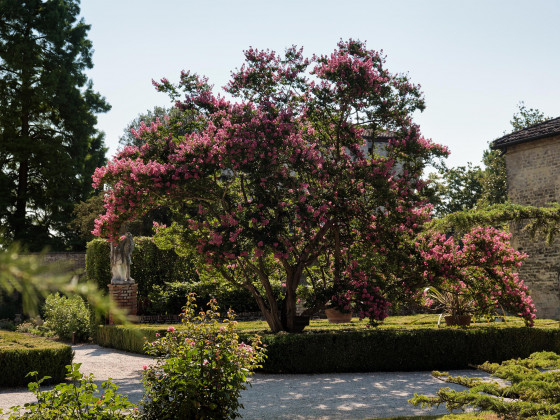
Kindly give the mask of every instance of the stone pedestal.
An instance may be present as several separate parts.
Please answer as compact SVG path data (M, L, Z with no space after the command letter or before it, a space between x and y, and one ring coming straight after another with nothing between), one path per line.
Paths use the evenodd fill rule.
M138 285L135 283L128 282L130 283L110 284L108 286L110 296L119 308L123 309L129 315L136 316L138 306L137 293ZM109 324L114 324L113 318L111 313L109 313Z

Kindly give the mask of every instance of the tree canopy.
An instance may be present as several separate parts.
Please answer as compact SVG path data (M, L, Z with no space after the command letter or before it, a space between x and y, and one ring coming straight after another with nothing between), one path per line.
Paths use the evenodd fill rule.
M430 213L419 193L424 184L419 177L428 161L446 154L446 150L421 136L419 128L411 120L412 111L425 108L420 90L404 76L392 74L384 67L384 57L355 40L340 42L333 54L308 59L294 46L281 56L271 51L247 50L245 64L233 74L226 91L239 100L234 103L214 94L206 79L184 71L177 86L165 79L155 84L158 90L169 93L179 109L198 115L183 137L164 124L143 125L137 133L146 143L140 147L127 147L95 175L96 186L111 185L105 204L107 211L96 221L96 233L117 240L122 225L157 206L167 206L175 212L175 224L159 229L175 246L196 248L204 264L231 282L252 292L272 330L294 330L298 286L303 283L314 291L309 310L318 310L328 303L343 309L355 305L361 317L375 321L386 317L389 301L412 293L416 276L406 276L414 250L413 239ZM272 293L271 282L282 281L286 291L283 317L278 317L279 305ZM376 149L365 137L374 138L385 130L393 134L382 149ZM186 100L178 100L182 89Z
M95 129L96 120L95 113L109 111L109 105L93 88L84 71L92 67L92 44L87 38L89 26L79 19L79 0L34 0L23 2L15 0L0 0L1 19L0 24L0 219L7 242L18 241L31 250L39 250L46 246L59 250L84 246L82 242L68 225L75 202L86 199L92 190L91 176L95 168L106 163L103 135Z
M461 166L454 168L449 168L442 164L438 173L429 175L433 183L430 189L430 198L433 204L437 216L446 216L455 212L461 212L483 207L507 203L507 180L505 160L500 150L484 149L482 158L483 168L470 162L465 166ZM511 122L512 132L520 130L551 119L540 110L526 107L522 100L517 105L518 110L513 116Z

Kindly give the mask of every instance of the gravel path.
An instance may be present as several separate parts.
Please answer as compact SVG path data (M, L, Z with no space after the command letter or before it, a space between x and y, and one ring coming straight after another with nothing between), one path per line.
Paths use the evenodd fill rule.
M252 387L243 392L241 401L246 408L240 412L245 420L278 419L324 419L354 419L358 420L368 418L443 413L447 411L443 408L436 410L423 410L410 405L406 402L416 392L420 393L435 394L443 384L431 376L429 372L376 372L370 373L317 374L313 375L285 375L257 374L251 379ZM75 353L74 362L82 363L81 373L94 373L98 386L109 377L119 386L119 392L128 395L131 401L137 403L141 400L143 388L140 380L142 367L153 362L152 358L87 344L73 346ZM0 408L7 408L33 401L35 396L24 388L0 389ZM452 374L475 376L476 371L454 371ZM451 385L457 389L462 388Z

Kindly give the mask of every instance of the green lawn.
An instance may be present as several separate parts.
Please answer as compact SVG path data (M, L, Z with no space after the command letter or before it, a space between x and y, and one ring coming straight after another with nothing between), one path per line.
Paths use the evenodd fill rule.
M493 413L487 412L481 413L475 413L453 414L426 416L395 417L383 418L383 420L431 420L435 419L448 420L497 420L499 419L497 415ZM382 420L380 419L368 419L371 420Z
M428 328L437 328L439 315L429 314L420 314L422 315L400 316L393 316L386 318L384 322L376 327L380 329L405 329ZM305 328L305 331L335 330L346 331L360 329L364 329L369 321L365 320L361 321L357 318L353 318L351 323L341 324L331 324L325 319L311 320L310 325ZM507 317L505 322L489 322L483 319L477 319L475 323L471 324L471 327L487 327L487 326L499 328L508 327L523 327L524 323L522 319L518 317ZM265 321L243 321L238 323L238 329L241 332L254 333L263 333L270 332L268 325ZM559 328L559 322L555 320L542 319L535 320L535 327L540 328ZM443 319L440 327L446 327Z

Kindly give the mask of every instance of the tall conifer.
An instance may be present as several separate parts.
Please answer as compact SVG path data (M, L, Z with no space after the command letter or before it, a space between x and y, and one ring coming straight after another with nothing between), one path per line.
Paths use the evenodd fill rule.
M92 67L92 43L86 38L90 27L79 19L79 0L0 0L0 220L5 240L20 242L31 250L39 250L46 246L54 250L80 247L77 237L68 226L74 204L87 198L91 191L91 175L95 168L105 163L104 135L96 130L96 113L109 111L110 107L103 97L95 91L84 71Z

